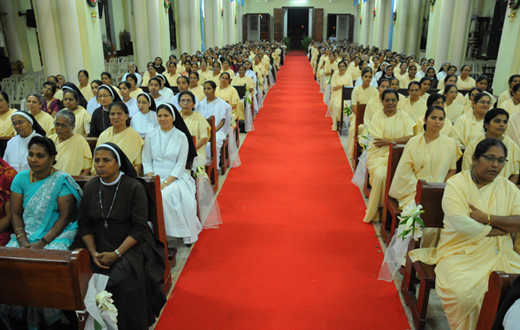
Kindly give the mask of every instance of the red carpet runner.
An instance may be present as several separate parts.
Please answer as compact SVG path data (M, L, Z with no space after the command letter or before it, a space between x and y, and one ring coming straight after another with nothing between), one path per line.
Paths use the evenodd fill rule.
M279 73L277 83L271 90L254 124L256 130L250 133L240 151L242 166L231 170L219 197L223 223L219 229L212 229L202 232L176 285L156 329L286 329L409 329L408 323L393 283L376 281L383 257L372 226L362 223L365 206L358 189L351 183L352 173L337 134L331 131L331 119L324 116L326 109L307 58L301 53L291 52Z

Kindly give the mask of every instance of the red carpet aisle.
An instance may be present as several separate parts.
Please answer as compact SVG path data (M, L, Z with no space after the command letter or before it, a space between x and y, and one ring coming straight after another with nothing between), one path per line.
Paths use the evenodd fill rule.
M242 166L231 170L219 197L223 223L219 229L204 231L195 246L171 296L156 329L286 329L409 329L408 324L394 284L376 280L383 257L372 226L362 223L365 206L358 189L350 183L352 174L337 134L331 131L330 118L323 117L326 109L307 58L301 53L291 52L279 74L276 86L271 90L255 123L255 131L250 133L240 152Z

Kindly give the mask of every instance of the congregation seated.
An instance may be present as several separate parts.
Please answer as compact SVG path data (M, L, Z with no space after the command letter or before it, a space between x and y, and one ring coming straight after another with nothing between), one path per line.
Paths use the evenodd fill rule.
M89 83L89 75L88 71L84 70L80 70L77 77L79 82L79 86L78 84L77 87L87 102L89 101L95 96L93 92Z
M108 128L112 125L111 124L109 113L109 108L112 103L117 102L122 102L119 96L114 89L110 86L104 85L100 85L97 91L97 98L100 105L94 112L91 119L91 123L89 137L97 137Z
M0 137L11 137L17 134L15 130L14 126L11 121L11 115L17 111L9 107L9 98L8 94L4 91L0 91Z
M472 141L482 135L484 131L483 124L485 115L490 108L491 104L490 97L485 93L478 93L474 98L472 103L473 107L473 111L469 111L462 115L455 123L452 128L451 135L460 145L467 146Z
M122 101L127 107L129 111L129 115L131 119L135 114L139 112L139 111L136 98L131 97L130 95L130 91L131 85L130 83L126 81L122 81L119 85L119 89L121 96Z
M128 77L133 74L135 77L134 82L134 86L141 86L141 84L142 78L136 65L134 62L129 62L128 65L128 69L127 73L124 74L121 80L124 81L128 81Z
M343 86L353 86L352 77L346 73L347 67L347 63L344 61L340 61L337 66L337 69L334 73L331 79L331 84L330 105L332 121L332 129L333 131L337 130L337 122L341 121L341 117L343 116L343 110L344 106L342 103L342 94Z
M148 133L145 140L142 155L143 169L146 176L151 177L156 175L160 176L164 212L165 230L167 236L183 238L184 244L191 244L197 241L202 226L197 216L197 203L195 199L195 181L186 170L186 164L191 163L197 154L191 134L178 111L170 104L162 104L157 111L157 119L160 125Z
M191 135L195 136L196 140L197 162L193 165L204 167L206 163L206 145L209 140L211 128L206 119L199 111L194 111L196 97L189 91L183 91L177 95L179 99L179 105L181 109L180 113Z
M81 201L81 189L67 173L53 168L55 162L56 150L53 142L48 138L40 136L34 136L28 144L28 159L31 169L19 172L12 181L10 194L11 212L11 222L13 229L10 240L6 246L35 249L68 250L72 243L77 232L78 226L77 219L79 206ZM19 321L25 317L29 328L38 330L40 317L38 308L34 307L10 306L8 313ZM47 325L59 322L62 314L61 310L51 309L45 309L43 316Z
M489 274L495 270L510 273L520 273L520 257L513 249L511 234L520 231L520 190L511 182L499 174L505 165L509 153L502 141L492 138L487 138L478 143L472 158L472 169L457 174L448 180L442 200L442 206L444 213L444 225L441 230L439 242L436 248L415 249L409 253L413 262L418 261L431 265L435 264L435 289L440 298L451 329L475 329L483 299L488 287Z
M91 120L92 116L87 110L78 104L79 96L75 90L66 89L63 94L63 104L67 110L73 112L75 119L74 133L85 136L88 136L90 132Z
M54 123L56 133L49 137L55 145L57 151L55 168L65 172L72 176L83 175L89 175L92 164L92 153L88 143L82 135L75 132L76 122L76 116L71 110L63 109L56 114ZM64 99L67 97L65 94Z
M483 127L484 129L484 133L469 143L466 147L463 159L462 170L470 170L472 165L472 159L475 149L479 142L485 139L490 138L501 140L508 150L508 160L499 174L517 185L518 181L520 168L520 149L517 144L505 135L508 127L509 114L504 109L496 108L490 110L485 114Z
M138 95L144 91L140 88L137 86L140 86L139 80L140 76L139 77L133 73L129 73L124 75L127 77L121 81L127 81L130 85L129 92L129 96L133 98L137 99L137 95Z
M43 102L43 98L40 94L36 93L29 93L26 98L27 109L31 114L38 122L45 132L47 136L48 136L54 133L54 129L53 120L52 116L45 112L41 110L42 102Z
M206 98L201 102L200 113L208 120L212 115L215 119L216 139L216 145L217 153L216 158L220 160L221 149L224 141L228 136L231 131L231 116L232 108L228 103L215 95L216 91L216 84L212 81L207 81L204 85L204 89ZM211 158L211 147L209 143L206 146L206 162L209 162ZM218 161L217 163L218 167L220 165Z
M138 111L132 118L130 122L130 126L134 129L144 138L146 134L158 126L156 110L156 105L154 100L149 94L145 93L140 93L137 98Z
M516 84L520 84L520 74L516 74L509 77L508 83L509 89L500 94L497 105L497 107L501 107L502 103L512 98L512 94L511 93L512 89Z
M98 178L91 179L84 185L84 192L79 214L79 233L74 247L84 247L89 251L92 271L109 277L106 289L111 294L118 311L117 322L119 329L134 329L147 330L154 322L167 300L162 290L165 267L164 246L154 237L148 224L152 219L154 212L154 206L144 181L139 179L132 163L117 145L109 142L97 146L94 155L94 167Z
M520 83L514 85L511 89L510 93L511 99L507 100L502 103L502 108L506 110L511 115L516 113L520 111Z
M108 109L111 126L101 133L96 143L96 147L102 144L110 142L118 146L126 155L134 167L136 172L140 174L142 170L142 162L141 157L142 147L144 143L139 133L131 127L129 127L129 114L128 109L124 103L120 101L110 104ZM95 172L94 163L91 172Z
M34 136L45 136L46 134L42 127L41 127L32 114L22 111L16 111L11 116L12 125L16 131L17 135L11 138L7 143L7 144L3 159L15 169L18 173L29 169L29 165L27 159L29 143Z
M100 103L98 102L97 93L98 89L102 84L101 80L93 80L90 85L91 87L92 92L94 96L88 101L86 109L91 115L92 116L95 110L99 107L100 107Z
M10 238L12 231L11 223L10 192L12 182L17 173L10 165L1 158L0 159L0 246L5 246L8 242Z
M60 100L54 97L57 89L56 84L50 81L47 81L43 83L42 92L43 99L42 106L42 110L47 113L54 117L54 116L60 109Z
M397 109L398 99L397 92L391 89L387 89L382 93L383 105L383 110L376 113L372 118L370 126L370 140L367 151L367 168L370 175L370 184L372 188L369 199L365 216L363 220L366 223L379 220L380 216L379 212L379 208L383 206L384 198L384 191L387 173L387 169L389 149L393 142L400 144L406 144L413 135L413 128L416 124L407 113Z

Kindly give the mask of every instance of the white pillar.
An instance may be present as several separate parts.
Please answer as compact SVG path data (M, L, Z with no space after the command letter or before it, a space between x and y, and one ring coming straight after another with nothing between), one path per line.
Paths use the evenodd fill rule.
M54 24L48 24L54 21L52 9L52 4L48 1L35 1L34 5L38 28L39 33L40 45L42 55L44 72L46 76L62 73L62 69L60 65L60 57L58 43L56 37L56 33ZM18 42L18 36L16 31L8 31L12 33L4 33L8 43L8 50L11 51L9 47L9 39L15 37ZM9 14L5 17L8 23L12 18ZM16 60L11 53L9 54L11 60ZM19 44L17 46L19 49Z
M147 44L149 48L150 57L150 61L155 59L155 57L162 57L162 51L161 42L168 42L165 40L161 40L161 34L159 14L159 2L156 0L147 0L146 3L146 9L148 25L148 40Z
M135 35L133 39L133 44L136 64L141 71L146 71L146 64L151 60L149 48L147 47L148 43L148 30L146 12L146 6L144 2L139 0L133 0L134 20L135 31Z
M238 30L238 38L237 42L243 42L243 17L244 7L240 4L239 3L238 8L237 16L238 22L237 26Z
M308 25L308 38L309 36L312 40L313 38L313 29L312 31L313 22L312 17L313 19L313 8L309 8Z
M398 5L397 15L398 35L397 46L396 50L398 53L405 52L406 48L409 30L410 3L410 0L399 0Z
M287 36L288 19L288 10L285 10L283 22L284 22L283 31L283 36L285 39L288 35Z
M370 0L365 4L367 4L369 11L369 17L368 24L369 22L368 31L368 42L369 46L373 46L375 43L375 32L374 34L375 28L375 24L376 22L373 16L373 11L375 3L375 0Z
M434 58L437 64L441 64L447 60L448 60L449 40L455 36L450 36L453 18L453 13L455 2L451 0L443 0L441 3L440 14L440 18L438 26L438 30L437 41Z
M470 21L472 12L471 8L472 0L459 0L455 2L454 15L455 19L453 20L450 38L450 43L448 57L452 65L456 66L460 69L465 62Z
M178 44L179 54L189 51L190 39L189 41L188 28L189 24L188 19L188 0L177 0L177 18L179 23L177 26L177 30L179 38L178 39Z
M371 23L372 18L371 17L371 12L370 7L367 3L363 3L362 27L362 43L364 47L369 46L369 26Z
M188 8L189 30L190 48L186 49L190 54L195 54L196 50L200 50L201 46L200 23L200 11L198 3L201 0L190 0L188 3Z
M84 68L83 58L80 35L78 20L77 10L75 1L63 0L56 0L60 33L62 42L62 45L67 45L62 48L64 59L65 74L69 82L78 83L77 76L78 71Z
M422 7L424 3L423 1L411 1L410 5L410 9L411 13L410 15L410 20L408 38L408 44L406 50L407 54L412 55L416 55L417 58L419 58L419 50L421 33L422 19Z
M221 25L222 25L221 10L221 1L219 0L214 0L215 2L213 4L213 9L211 13L212 17L213 44L212 47L216 46L221 47L223 44L223 39Z
M15 20L15 16L13 10L12 3L9 1L1 1L0 6L1 10L6 14L2 17L5 23L3 32L5 39L9 58L11 62L18 60L23 61L23 55L21 47Z
M206 49L207 49L214 46L213 33L212 29L213 21L214 18L212 13L214 9L214 0L204 0L204 16L205 14L204 23L204 33L205 45Z
M382 49L386 48L383 44L385 30L384 25L385 25L386 5L385 7L386 0L377 0L376 9L376 24L375 41L374 45Z
M517 17L513 20L512 20L506 16L504 22L496 64L496 68L493 83L493 92L497 95L508 89L508 85L507 83L511 74L520 74L520 57L512 54L520 54L520 34L517 32L520 31L520 18L517 12Z
M228 11L227 17L228 31L228 43L233 45L236 41L235 40L236 25L235 24L235 2L228 1L227 3Z

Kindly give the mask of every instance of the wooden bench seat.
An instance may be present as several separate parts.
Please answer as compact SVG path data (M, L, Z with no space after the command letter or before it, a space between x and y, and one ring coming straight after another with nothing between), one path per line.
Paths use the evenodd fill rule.
M340 121L337 122L337 131L340 132L343 126L343 116L344 118L343 110L346 101L351 100L352 93L354 88L353 86L343 86L342 89L342 100L341 105L342 109L341 110Z
M212 116L207 119L208 123L211 127L210 138L208 142L210 145L210 160L209 164L205 165L205 170L209 177L211 185L213 186L213 192L216 193L219 185L218 181L217 150L216 137L215 118L216 117Z
M85 311L84 299L92 273L89 267L90 257L87 249L78 249L73 251L29 249L0 247L0 304L40 307L74 311ZM79 326L81 330L84 325L80 322Z

